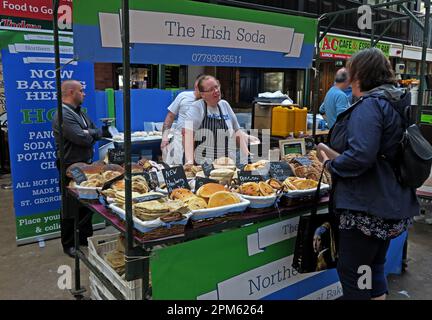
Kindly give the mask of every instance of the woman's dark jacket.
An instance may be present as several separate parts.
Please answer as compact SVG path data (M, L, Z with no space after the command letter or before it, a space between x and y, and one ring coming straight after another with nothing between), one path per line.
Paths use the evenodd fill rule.
M410 104L410 95L391 85L384 85L368 92L359 102L338 116L337 121L331 133L330 147L342 154L329 163L329 170L336 181L334 190L333 203L335 209L346 209L360 211L386 219L401 219L417 215L419 211L419 206L414 189L401 186L397 179L392 165L397 157L398 143L402 138L404 121L399 112L403 114L404 108Z

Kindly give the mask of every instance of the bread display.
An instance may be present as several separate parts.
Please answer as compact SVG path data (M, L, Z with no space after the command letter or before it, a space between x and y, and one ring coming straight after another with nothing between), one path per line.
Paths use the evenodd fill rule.
M267 183L275 190L283 190L283 186L282 182L279 181L279 180L272 178L266 181L266 183Z
M266 169L269 163L269 161L265 160L261 160L254 163L245 165L246 166L242 169L245 171L253 171L262 169Z
M320 176L323 166L316 155L316 151L312 149L306 157L311 161L311 165L306 166L302 165L296 161L296 158L304 156L294 154L286 155L284 158L290 165L294 174L300 178L304 178L312 180L319 181ZM322 182L327 184L331 184L331 177L330 173L325 169L323 177Z
M204 198L209 198L215 193L219 191L225 191L225 187L220 184L216 183L209 183L200 187L196 192L197 196Z
M235 161L228 157L221 157L213 161L213 167L216 169L227 169L236 170L236 165Z
M170 199L175 200L184 200L192 196L194 196L193 192L187 189L183 188L178 188L176 189L175 189L171 192Z
M208 203L208 208L212 208L230 205L240 203L240 199L234 194L230 192L226 191L218 191L210 196Z

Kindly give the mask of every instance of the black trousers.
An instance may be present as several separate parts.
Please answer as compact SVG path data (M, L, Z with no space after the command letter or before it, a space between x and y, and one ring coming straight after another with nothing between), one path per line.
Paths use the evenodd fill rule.
M87 238L93 236L92 217L92 212L87 208L79 205L78 201L74 199L69 199L73 201L67 201L68 206L67 210L75 210L71 213L78 211L79 223L78 221L79 241L80 246L87 246ZM75 220L73 217L69 218L65 218L61 217L61 242L64 250L75 246L74 240L75 238L74 225Z
M89 209L81 205L79 201L68 194L66 190L66 196L63 200L68 214L62 213L60 219L61 233L61 242L64 250L75 246L74 238L75 240L74 223L75 219L74 218L77 212L79 220L78 224L79 238L79 244L82 246L87 246L87 238L93 236L92 217L92 211ZM71 180L70 178L66 177L65 185L67 186ZM70 164L65 165L66 169ZM59 165L57 162L57 166L59 169Z

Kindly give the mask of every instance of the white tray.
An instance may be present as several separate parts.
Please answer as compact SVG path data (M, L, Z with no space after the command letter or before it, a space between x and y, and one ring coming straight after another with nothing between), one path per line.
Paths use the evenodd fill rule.
M241 201L241 202L236 204L212 208L196 210L191 210L192 214L191 219L195 221L205 219L219 217L229 213L239 212L243 212L250 204L250 201L246 199L239 197Z
M102 189L102 187L85 187L77 185L76 184L73 188L77 190L78 194L80 199L87 199L89 200L98 199L99 195L97 191L101 191Z
M166 223L162 221L158 218L154 220L148 221L143 221L134 216L133 217L134 227L138 230L143 233L148 232L158 227L164 227L169 228L173 225L186 225L188 219L192 216L192 212L185 214L186 218L178 221ZM124 210L118 207L114 204L109 204L109 208L119 215L121 219L126 220L126 214Z
M283 194L289 197L299 197L313 194L316 192L317 188L311 188L313 189L297 190L289 190L286 192ZM321 184L320 192L329 190L330 186L330 185L322 183Z
M271 196L251 196L247 195L239 194L239 196L251 202L250 203L249 207L252 208L265 208L273 206L277 198L277 195L275 194Z

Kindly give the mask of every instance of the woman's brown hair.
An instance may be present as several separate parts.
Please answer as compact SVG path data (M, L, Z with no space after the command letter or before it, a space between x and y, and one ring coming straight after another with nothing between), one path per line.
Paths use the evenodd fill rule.
M358 80L362 92L368 91L381 85L386 84L396 84L394 73L389 61L382 52L382 51L376 48L369 48L357 52L348 60L346 68L347 67L349 74L350 82Z

